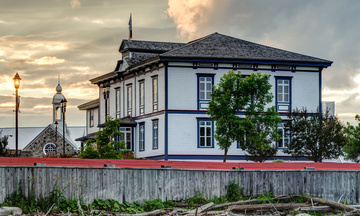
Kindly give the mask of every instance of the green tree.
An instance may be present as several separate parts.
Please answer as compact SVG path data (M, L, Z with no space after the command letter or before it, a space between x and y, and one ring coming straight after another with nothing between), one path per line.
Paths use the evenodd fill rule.
M7 149L8 141L8 136L2 136L2 131L0 131L0 157L3 157L8 155Z
M286 123L287 130L291 131L290 136L291 136L290 145L283 152L291 154L294 158L305 157L315 162L320 162L324 159L330 159L338 157L342 154L342 149L347 142L347 138L344 132L344 127L337 117L329 114L328 112L324 113L317 113L309 114L306 109L299 111L297 108L293 113L289 113L288 118L291 120Z
M280 138L277 131L278 125L281 119L276 111L275 106L265 108L266 105L272 102L273 96L270 91L271 87L270 82L269 84L270 75L257 73L245 78L244 81L246 89L245 90L250 96L251 100L250 104L246 107L245 118L242 122L245 133L245 136L240 136L238 140L241 148L250 154L246 155L246 159L258 162L263 162L276 154L278 148L272 143Z
M345 154L345 159L348 159L358 163L360 162L359 155L360 157L360 116L356 114L355 119L358 123L358 125L356 126L351 125L348 121L346 128L345 126L345 131L346 135L348 138L348 143L344 146L343 150Z
M121 132L117 130L121 120L119 119L112 119L110 116L105 123L105 127L101 130L97 132L94 139L87 140L84 147L79 155L80 158L103 159L121 159L122 157L120 150L125 148L125 143L120 141L116 141L115 138L121 136Z
M214 136L219 146L224 152L224 162L226 162L228 150L233 143L238 141L242 149L251 153L246 157L251 160L260 161L266 160L270 155L273 156L276 152L276 148L271 146L271 138L278 137L277 130L277 125L280 120L273 107L267 109L265 113L265 105L271 102L273 96L269 92L271 86L269 83L269 75L257 73L247 77L241 76L240 72L229 71L221 78L219 83L213 87L212 99L209 103L208 113L211 119L216 121L216 130ZM238 115L240 110L245 110L245 116Z

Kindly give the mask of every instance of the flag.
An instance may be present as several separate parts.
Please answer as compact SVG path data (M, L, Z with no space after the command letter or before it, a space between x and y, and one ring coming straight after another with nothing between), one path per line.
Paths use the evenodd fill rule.
M130 17L128 25L129 25L129 39L132 39L132 17L130 13Z

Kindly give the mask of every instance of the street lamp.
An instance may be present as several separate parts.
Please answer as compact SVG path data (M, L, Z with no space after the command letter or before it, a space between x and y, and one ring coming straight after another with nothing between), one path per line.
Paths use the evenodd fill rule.
M65 98L61 100L60 104L62 113L63 121L63 156L65 156L65 118L66 106L67 102L66 98Z
M57 156L57 135L58 123L56 120L54 124L55 126L55 148L56 152L55 150Z
M109 114L108 111L108 101L110 90L110 86L108 85L105 87L104 85L103 90L103 94L105 101L105 121L106 121Z
M20 81L21 79L17 72L13 79L14 81L14 86L16 90L15 105L16 110L15 108L16 116L16 146L15 157L18 157L18 119L19 107L19 103L18 90L20 86Z

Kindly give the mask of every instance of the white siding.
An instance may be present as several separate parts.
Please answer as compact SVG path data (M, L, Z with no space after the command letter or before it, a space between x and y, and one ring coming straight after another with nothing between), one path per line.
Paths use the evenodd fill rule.
M135 156L139 158L146 157L164 155L165 143L165 114L146 118L137 120L137 126L134 130L134 142ZM144 122L145 126L145 151L139 151L139 123L141 123ZM158 119L158 149L153 149L152 136L152 128L153 124L152 123L154 119Z
M223 155L224 151L220 149L218 145L217 146L216 141L214 138L214 148L198 148L198 121L197 117L207 117L207 115L203 115L189 114L186 115L182 114L169 114L168 118L169 126L168 132L169 140L168 144L169 146L169 155L209 155ZM241 149L237 148L237 144L233 143L229 150L228 155L244 155L244 153ZM213 126L215 127L215 122ZM215 134L215 128L214 132Z
M90 127L90 110L88 110L86 111L86 115L87 121L86 119L87 129L87 134L94 133L98 131L99 129L98 125L99 117L99 109L98 108L92 109L90 109L94 111L94 123L93 127Z
M231 69L219 69L217 70L205 68L191 69L193 68L171 67L169 69L169 91L168 89L169 95L169 109L190 110L197 110L197 96L198 92L197 81L197 74L214 74L214 82L215 86L219 82L221 77ZM319 73L313 72L303 72L279 71L273 72L266 70L260 70L256 71L250 70L241 70L241 73L245 75L250 75L259 72L263 74L271 74L270 83L272 87L270 91L273 95L273 102L267 106L269 107L275 105L275 76L292 77L291 95L292 101L292 109L305 107L310 111L315 112L319 105Z

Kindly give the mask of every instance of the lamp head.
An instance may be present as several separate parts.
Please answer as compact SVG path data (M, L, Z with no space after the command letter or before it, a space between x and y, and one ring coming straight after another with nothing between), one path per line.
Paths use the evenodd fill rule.
M17 90L18 89L20 85L20 81L21 79L19 75L18 74L17 72L13 79L14 81L14 86Z
M56 120L54 124L56 129L57 127L58 129L58 122Z
M66 108L67 102L66 98L65 98L61 100L60 104L61 108Z

